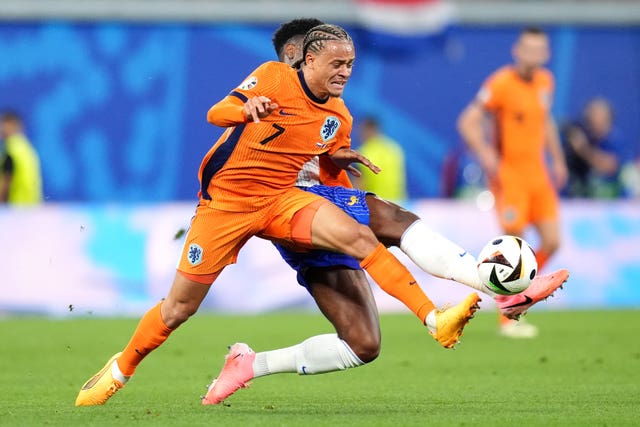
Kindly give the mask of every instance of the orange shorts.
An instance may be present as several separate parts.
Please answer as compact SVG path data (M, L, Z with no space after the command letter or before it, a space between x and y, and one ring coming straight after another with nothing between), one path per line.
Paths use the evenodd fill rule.
M252 236L258 236L267 239L311 248L311 223L318 208L329 201L315 194L293 188L277 196L269 198L269 206L253 212L228 212L211 207L209 201L201 201L192 220L179 261L178 270L192 280L205 284L211 284L224 267L236 262L239 251Z
M549 221L558 221L559 201L557 192L549 179L539 179L526 181L521 178L517 179L500 177L498 185L490 187L496 199L496 206L499 224L504 232L510 234L521 234L528 225Z

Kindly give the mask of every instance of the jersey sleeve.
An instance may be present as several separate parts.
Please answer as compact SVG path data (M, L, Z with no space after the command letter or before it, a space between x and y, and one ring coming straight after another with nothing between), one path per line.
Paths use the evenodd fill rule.
M502 88L501 80L498 75L495 74L486 79L476 97L477 101L487 110L491 112L495 112L500 109Z
M238 98L244 103L250 98L258 96L266 96L275 102L281 85L283 70L291 67L283 63L270 61L265 63L260 66L244 79L241 84L230 92L229 96Z
M248 120L243 111L244 103L250 98L257 96L265 96L273 100L276 94L281 81L282 69L280 65L288 66L287 65L274 62L267 62L257 68L222 100L210 108L207 114L207 119L209 123L219 126L226 127L233 126L247 122Z
M212 124L217 126L226 127L234 126L246 122L247 120L243 110L244 102L236 97L228 96L210 108L207 114L207 121Z

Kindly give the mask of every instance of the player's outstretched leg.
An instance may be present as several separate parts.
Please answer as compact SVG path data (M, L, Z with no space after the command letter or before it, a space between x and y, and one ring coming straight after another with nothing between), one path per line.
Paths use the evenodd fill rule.
M225 363L218 376L208 388L207 393L202 400L202 405L218 404L241 388L247 388L249 380L262 376L283 373L297 373L301 375L308 375L339 371L363 365L364 361L360 360L347 343L334 334L324 334L311 337L300 343L290 347L255 353L245 344L239 343L232 345L226 357Z
M529 308L535 304L553 295L556 290L562 287L569 277L569 270L562 269L549 274L536 276L529 287L524 291L515 295L499 295L495 297L497 304L502 315L508 318L516 320L522 315L526 313Z
M465 326L474 316L475 311L479 308L478 304L481 300L477 293L472 293L465 298L461 303L443 310L434 310L427 315L425 322L432 336L445 348L452 348L457 344Z
M116 360L123 353L117 353L109 359L103 368L86 382L82 387L75 402L75 406L85 406L102 405L114 394L125 385L128 378L122 375L118 369Z
M253 364L257 354L245 343L236 343L230 347L228 354L225 357L225 363L217 378L208 387L207 393L202 400L203 405L219 404L220 403L239 389L248 387L250 381L254 376Z

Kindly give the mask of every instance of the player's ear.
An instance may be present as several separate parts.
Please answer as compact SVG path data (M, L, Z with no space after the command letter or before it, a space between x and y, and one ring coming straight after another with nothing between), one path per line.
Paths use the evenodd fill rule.
M307 66L312 67L314 63L315 57L312 53L308 52L305 57L305 62Z

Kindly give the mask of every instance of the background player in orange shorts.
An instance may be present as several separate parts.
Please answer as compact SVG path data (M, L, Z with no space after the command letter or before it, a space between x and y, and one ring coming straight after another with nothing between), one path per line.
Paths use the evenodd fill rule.
M238 252L247 240L254 235L276 241L299 246L335 250L355 257L382 289L401 300L428 326L432 335L445 347L453 346L477 308L478 296L474 292L461 303L445 311L438 311L420 288L411 274L375 237L369 228L358 223L324 198L294 187L298 173L304 163L317 155L327 153L340 164L359 161L373 170L378 170L361 156L349 149L352 117L340 97L351 74L355 51L352 40L342 28L330 24L313 28L306 36L303 45L304 63L299 71L283 63L269 62L261 65L233 91L209 110L207 118L213 125L229 127L206 155L200 167L200 203L192 220L175 278L167 298L144 315L124 351L113 356L101 370L83 385L76 400L78 407L103 404L126 383L144 357L163 343L174 330L196 312L213 282L225 266L236 261ZM304 347L293 359L310 373L357 366L362 364L345 342L334 336L320 335L306 340ZM250 360L252 353L239 348L232 360Z
M552 74L542 67L550 57L549 41L547 35L539 28L527 28L522 31L512 50L514 64L500 68L487 79L473 102L466 107L459 117L458 128L464 140L477 157L495 197L499 223L505 233L521 236L528 225L532 224L540 237L540 246L535 253L540 271L559 245L558 190L566 184L567 170L555 122L551 114L554 83ZM502 317L501 331L504 335L516 337L530 337L537 335L537 330L533 325L513 322ZM488 145L483 119L487 114L491 117L495 126L493 143ZM551 157L551 174L547 168L545 155L547 150Z

